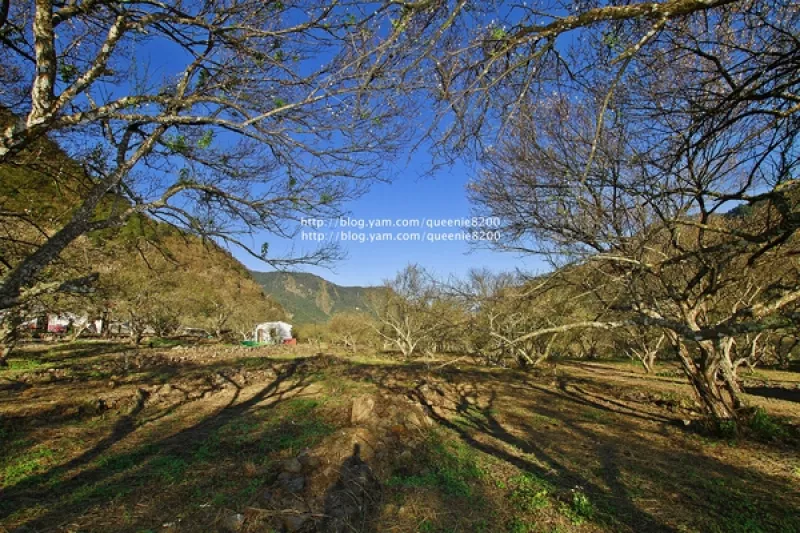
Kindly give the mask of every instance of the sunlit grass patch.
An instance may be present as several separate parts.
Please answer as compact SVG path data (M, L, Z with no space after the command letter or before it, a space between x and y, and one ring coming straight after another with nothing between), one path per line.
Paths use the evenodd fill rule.
M4 372L9 373L31 371L41 369L47 365L39 359L27 358L11 358L7 360L8 367L0 367L0 374Z
M411 488L428 488L442 491L446 495L468 498L474 495L473 483L483 477L483 471L479 463L477 452L460 441L452 440L447 440L439 433L432 433L423 444L415 460L416 468L414 472L396 474L389 479L388 484L392 486Z
M56 461L56 454L53 450L46 446L40 445L13 457L8 457L2 460L1 466L0 486L8 487L22 482L35 475L45 472Z
M516 509L526 512L533 512L550 506L550 497L552 490L551 484L547 481L531 473L523 473L513 477L509 480L509 484L512 488L510 495L510 500Z
M560 510L562 514L570 520L572 524L578 526L593 518L595 514L595 507L588 495L581 489L577 487L571 490L571 495L569 503L562 503Z

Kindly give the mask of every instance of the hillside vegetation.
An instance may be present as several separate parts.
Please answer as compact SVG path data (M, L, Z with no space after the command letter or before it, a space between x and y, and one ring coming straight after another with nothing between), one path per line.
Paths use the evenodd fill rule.
M298 272L251 272L252 276L264 288L265 292L275 299L291 316L293 323L300 324L320 323L328 321L335 314L350 312L367 312L370 304L369 297L380 290L374 287L363 287L341 286L330 282L314 274Z
M133 340L139 342L146 330L162 336L172 334L181 326L202 328L218 336L228 332L240 339L249 333L255 323L284 318L281 306L265 295L246 269L228 252L213 242L136 213L118 227L98 230L78 238L47 268L39 275L36 284L28 291L23 305L14 310L16 321L5 321L4 326L18 326L23 320L48 312L69 313L126 322ZM4 275L27 254L57 230L77 207L82 189L91 185L81 166L65 155L55 143L43 139L11 162L0 165L0 275ZM119 196L108 194L98 209L101 217L132 206ZM13 338L6 343L6 352L15 345ZM5 332L13 337L18 331Z

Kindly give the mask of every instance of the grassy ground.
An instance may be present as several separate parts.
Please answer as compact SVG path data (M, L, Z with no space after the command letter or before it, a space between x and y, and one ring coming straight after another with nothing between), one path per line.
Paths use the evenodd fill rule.
M760 371L746 378L748 400L768 413L762 440L711 437L695 430L693 401L685 384L669 365L662 365L656 375L646 377L639 368L626 363L566 362L530 373L471 366L466 361L405 364L380 358L308 357L303 346L247 349L228 347L130 349L122 344L98 343L29 347L0 374L0 531L106 531L110 532L221 531L230 512L244 515L243 531L277 531L256 517L267 512L265 498L280 475L282 462L306 449L314 450L325 464L301 495L308 501L322 501L352 441L357 438L368 444L365 456L382 486L369 530L399 532L743 532L800 532L800 458L792 427L800 423L796 373ZM381 415L361 428L353 425L350 414L353 397L374 397ZM407 423L412 407L428 414L429 424ZM785 425L769 426L777 416Z

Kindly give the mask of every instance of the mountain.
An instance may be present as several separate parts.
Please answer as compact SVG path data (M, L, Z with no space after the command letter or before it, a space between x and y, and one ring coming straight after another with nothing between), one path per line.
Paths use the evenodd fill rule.
M255 322L281 319L287 314L272 300L264 295L260 285L252 279L248 270L226 250L211 241L141 214L136 214L127 219L121 226L94 231L76 238L38 277L39 286L57 286L71 280L92 280L92 290L69 294L52 294L45 289L25 303L27 308L44 308L59 312L108 314L113 311L130 322L133 315L148 315L142 319L171 324L179 322L218 332L229 330L249 331ZM43 137L36 140L9 161L0 163L0 284L9 271L37 249L47 237L68 222L93 185L80 163L70 158L53 140ZM125 210L131 205L124 197L111 193L105 195L95 213L97 220L106 217L112 209ZM0 105L0 131L16 119Z
M264 292L275 300L291 315L292 322L296 324L319 323L327 321L333 314L350 311L368 311L368 295L378 287L351 287L336 285L314 274L293 272L251 272L252 277L264 287Z

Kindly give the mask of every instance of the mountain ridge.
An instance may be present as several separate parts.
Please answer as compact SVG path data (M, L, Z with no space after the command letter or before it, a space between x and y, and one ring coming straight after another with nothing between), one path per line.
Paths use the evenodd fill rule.
M291 320L297 324L321 323L328 321L335 313L367 311L369 294L380 288L371 286L346 286L335 284L318 275L305 272L266 272L250 271L251 276L263 287L264 291L279 303L291 315Z

